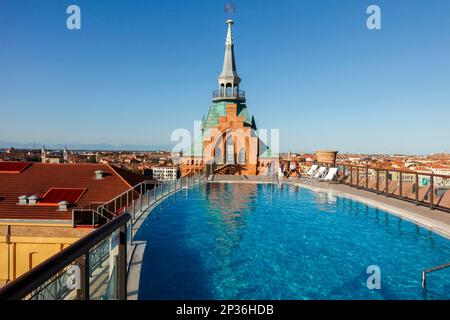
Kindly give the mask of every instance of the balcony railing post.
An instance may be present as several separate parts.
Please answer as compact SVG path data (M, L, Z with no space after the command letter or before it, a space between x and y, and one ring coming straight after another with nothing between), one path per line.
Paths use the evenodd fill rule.
M402 198L402 189L403 181L402 183L403 177L402 172L399 172L399 197Z
M369 175L369 168L370 167L366 166L366 181L365 185L366 189L368 189Z
M434 176L432 173L430 176L430 198L429 196L430 202L430 209L433 209L434 195Z
M118 280L118 300L127 300L127 253L126 236L127 230L126 225L122 225L119 230L119 235L118 258L118 274L117 272Z
M389 189L388 190L389 184L388 179L389 171L387 170L385 170L385 196L388 197L388 193Z
M380 170L376 169L376 193L379 194L379 171Z
M142 211L142 204L143 204L142 200L143 196L142 198L143 192L142 188L143 186L141 182L140 187L140 199L139 197L140 201L140 204L139 211Z
M347 166L344 166L344 171L343 180L342 180L344 184L348 185L349 183L348 184L347 180L349 169Z
M79 263L78 265L80 269L80 289L77 293L77 297L81 300L89 300L90 296L90 284L89 286L90 280L90 275L89 268L90 270L89 261L89 251L82 256L79 260L78 258Z
M353 186L353 166L350 166L350 186Z
M416 180L415 178L416 184L415 195L415 199L416 205L419 205L419 177L418 173L415 174Z
M357 174L356 179L357 188L361 187L359 185L359 167L356 167L356 176Z

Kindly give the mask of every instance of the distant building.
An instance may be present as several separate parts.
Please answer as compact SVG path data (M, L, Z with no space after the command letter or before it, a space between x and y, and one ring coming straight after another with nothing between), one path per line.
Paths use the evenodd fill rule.
M178 170L176 167L165 167L155 166L151 168L152 172L152 175L153 179L160 181L177 180Z
M61 153L61 151L53 150L46 150L45 146L42 146L41 153L41 162L44 163L68 163L69 161L69 152L65 146L64 149Z
M40 162L41 158L39 150L29 149L21 149L9 148L5 150L0 150L0 161L15 161L36 162Z

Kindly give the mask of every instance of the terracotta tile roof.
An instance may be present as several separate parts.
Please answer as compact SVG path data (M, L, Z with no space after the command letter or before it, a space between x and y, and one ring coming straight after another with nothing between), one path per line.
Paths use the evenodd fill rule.
M139 182L145 180L144 176L129 172L123 169L118 170L106 164L53 164L33 163L19 174L14 174L0 173L0 219L22 219L71 220L72 208L86 208L91 204L101 204L107 202ZM71 207L68 211L60 212L55 207L22 205L18 205L18 197L22 195L30 196L35 195L42 197L51 187L60 188L85 188L86 190L78 201L75 207ZM95 170L103 170L104 174L104 178L100 180L93 179Z
M109 165L118 175L128 183L130 187L132 187L138 184L143 181L148 180L145 176L138 174L137 174L126 169L117 167L112 165Z

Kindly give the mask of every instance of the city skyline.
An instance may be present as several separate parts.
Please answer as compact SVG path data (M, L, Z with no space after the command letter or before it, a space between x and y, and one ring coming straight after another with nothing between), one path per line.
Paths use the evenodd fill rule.
M258 128L280 128L280 151L309 152L319 149L335 149L341 152L422 154L448 152L449 131L447 123L450 113L447 106L450 99L447 76L450 70L450 23L444 14L450 6L443 1L434 1L435 6L401 1L394 3L376 1L382 10L382 30L368 30L365 26L367 3L363 1L350 1L342 5L324 1L317 3L286 1L280 4L264 1L256 5L239 0L235 17L235 46L238 68L251 110L256 116ZM179 127L193 131L193 123L210 104L211 93L216 87L222 61L226 15L221 2L142 2L130 8L124 0L107 5L78 1L82 14L82 29L69 31L65 26L67 2L33 4L29 1L11 2L0 3L0 12L7 13L1 20L0 36L10 49L0 51L0 66L6 77L0 77L0 103L3 115L8 121L0 127L0 137L6 144L41 143L48 145L93 145L169 147L177 144L170 142L170 133Z

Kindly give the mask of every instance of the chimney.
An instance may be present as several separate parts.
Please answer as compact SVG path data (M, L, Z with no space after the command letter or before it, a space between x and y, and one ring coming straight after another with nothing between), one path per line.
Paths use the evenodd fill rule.
M28 197L25 195L20 196L18 197L19 201L19 203L17 204L22 205L27 205L28 203Z
M69 204L69 202L65 201L60 201L58 204L58 211L67 211Z
M35 195L31 195L33 196L28 197L28 204L31 205L36 205L38 200L39 200L39 197Z
M95 180L99 180L103 179L104 175L104 171L102 170L99 170L95 171Z

